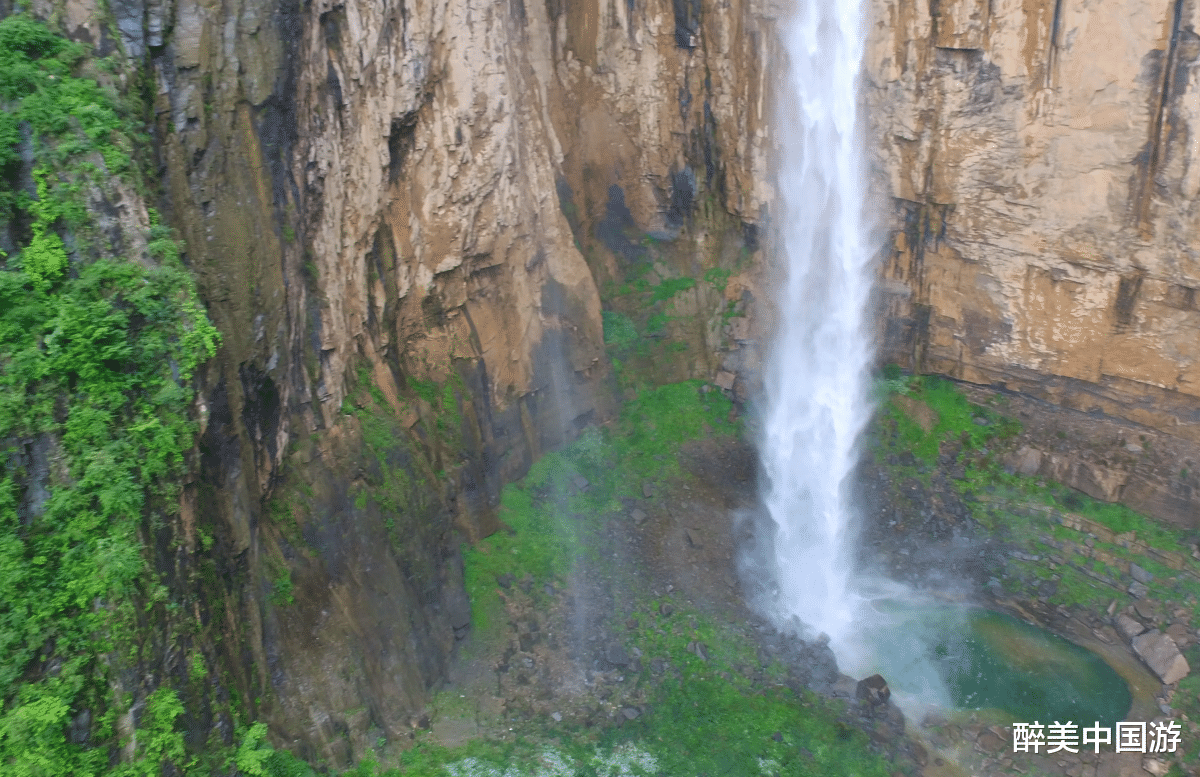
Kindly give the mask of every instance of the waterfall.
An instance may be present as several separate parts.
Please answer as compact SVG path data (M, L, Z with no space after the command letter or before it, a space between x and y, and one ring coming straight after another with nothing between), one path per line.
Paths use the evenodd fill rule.
M873 353L868 315L875 248L866 212L866 172L858 102L865 29L861 0L798 0L793 17L782 26L788 69L781 83L776 135L780 158L778 181L782 203L776 217L786 280L781 279L777 299L777 329L764 372L765 401L760 449L765 481L764 504L775 524L774 561L778 594L771 606L777 618L788 621L797 616L811 631L828 633L836 649L854 622L856 604L851 586L854 534L854 500L849 481L857 460L857 441L872 412L869 388L869 371Z

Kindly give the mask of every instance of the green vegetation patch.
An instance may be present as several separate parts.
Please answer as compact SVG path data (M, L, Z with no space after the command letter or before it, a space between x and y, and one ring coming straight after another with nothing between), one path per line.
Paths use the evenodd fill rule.
M654 287L651 299L655 303L669 300L678 294L684 291L689 290L696 285L695 279L687 276L678 278L664 279L659 285Z
M898 437L899 448L909 451L920 460L928 464L936 462L942 442L957 439L967 448L981 448L990 441L1009 439L1019 434L1021 428L1019 422L1001 415L997 410L973 404L958 389L953 382L936 376L918 376L906 379L899 377L885 377L879 387L886 398L882 413L894 424ZM911 401L922 403L936 415L936 422L927 432L910 413L904 410L897 396L902 396Z
M1151 600L1183 604L1200 618L1200 581L1190 574L1181 574L1125 541L1133 537L1155 549L1190 556L1192 538L1188 533L1158 523L1122 504L1103 502L1058 483L1004 470L1001 453L1011 449L1021 426L1015 420L1005 417L996 404L985 407L970 402L950 380L902 376L897 368L886 369L877 384L883 422L879 446L895 476L930 482L930 468L941 452L955 446L962 473L949 482L962 495L975 520L992 535L1039 557L1036 561L1013 559L1007 561L1006 587L1012 594L1043 596L1053 605L1078 606L1098 611L1115 599L1120 607L1129 603L1127 565L1134 562L1155 576L1148 586ZM1124 538L1109 542L1065 526L1070 514L1090 519ZM903 406L911 400L919 400L937 414L937 424L927 433ZM898 455L910 451L916 463L905 463ZM1097 557L1111 559L1117 567Z
M605 344L610 347L621 348L632 344L637 341L639 335L633 322L628 316L615 311L605 310L602 314L604 337Z
M197 428L188 418L193 370L215 352L219 336L206 317L170 232L153 220L148 242L151 258L115 256L88 211L89 197L110 192L114 179L136 185L130 156L140 125L111 90L82 74L84 50L26 16L16 15L0 20L0 211L19 250L0 259L0 496L0 771L14 775L96 774L108 770L116 715L130 700L112 698L107 653L137 656L139 607L161 617L167 593L146 565L142 541L177 505L185 452L192 448ZM186 767L174 721L183 711L173 692L161 689L148 697L134 762L108 771L115 774L156 774L164 758ZM93 713L88 746L68 740L71 720L84 708ZM29 143L36 197L21 187L22 143ZM38 468L49 468L47 492L38 498Z
M702 381L689 381L642 391L637 399L627 402L617 423L605 428L589 427L573 444L539 458L522 481L503 488L500 517L508 529L464 550L467 590L471 597L475 627L485 636L497 625L501 606L496 586L497 576L508 574L520 579L527 574L542 580L564 580L580 554L594 554L590 541L602 527L602 520L623 510L619 498L634 496L644 479L662 479L680 475L679 450L684 443L714 434L735 435L737 428L726 420L732 405L719 391L702 392ZM578 477L587 481L587 488L577 488Z

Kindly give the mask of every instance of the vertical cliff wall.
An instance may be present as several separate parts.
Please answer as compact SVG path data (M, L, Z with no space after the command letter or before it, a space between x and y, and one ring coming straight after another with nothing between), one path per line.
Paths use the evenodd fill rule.
M616 384L603 343L602 311L632 320L642 341L624 357L661 381L704 376L747 397L754 370L755 276L767 270L759 236L770 234L772 74L779 64L773 19L788 9L750 0L400 0L113 1L110 5L34 3L76 39L143 64L153 111L162 190L151 196L186 240L186 257L224 344L201 374L200 431L168 556L173 589L200 625L194 640L277 737L309 757L346 764L380 737L402 741L468 624L458 544L496 530L496 494L539 454L612 414ZM883 291L885 356L918 368L1012 388L1083 410L1096 409L1198 440L1196 198L1199 188L1195 0L1081 4L1060 0L877 0L872 11L866 101L875 137L877 192L890 211ZM201 693L189 741L229 736L229 724ZM182 660L165 648L164 677Z
M1200 316L1195 291L1200 283L1197 194L1200 187L1197 3L1190 0L1071 2L1067 0L943 0L936 2L880 0L874 4L868 63L868 102L878 143L878 188L894 202L891 246L885 272L888 354L908 364L980 383L998 384L1077 409L1110 413L1195 441L1200 437Z
M662 277L695 276L739 257L764 209L767 20L744 2L495 3L476 0L341 3L244 0L177 3L114 2L111 19L97 9L74 9L68 28L116 33L127 55L147 61L153 81L164 206L187 243L187 258L225 343L204 375L195 476L183 496L184 574L197 598L218 598L206 628L223 663L281 740L308 757L347 764L380 738L403 741L468 621L457 543L495 531L499 486L523 473L535 456L612 413L614 385L603 349L599 284L619 282L635 264ZM678 302L694 313L696 348L678 371L664 365L663 377L711 376L721 358L724 285L694 290Z

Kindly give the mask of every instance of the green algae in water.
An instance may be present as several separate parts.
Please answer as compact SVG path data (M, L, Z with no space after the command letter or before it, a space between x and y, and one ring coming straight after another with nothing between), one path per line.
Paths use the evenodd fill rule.
M1067 640L1004 614L983 610L973 610L966 615L966 629L953 633L943 633L932 649L932 659L956 708L973 710L996 709L1010 714L1015 721L1099 723L1107 727L1124 718L1130 707L1131 697L1127 684L1111 667L1095 654Z

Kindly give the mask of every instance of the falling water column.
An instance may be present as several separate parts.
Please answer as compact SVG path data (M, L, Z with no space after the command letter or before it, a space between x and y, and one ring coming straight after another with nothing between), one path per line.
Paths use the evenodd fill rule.
M788 62L787 77L781 80L776 128L782 212L777 215L786 282L779 284L777 333L765 369L765 409L760 451L766 482L765 504L776 526L774 549L779 593L771 608L783 621L795 616L814 632L828 633L835 646L845 638L855 617L851 581L855 520L849 480L856 463L857 441L871 413L868 376L872 354L871 332L867 323L874 251L866 216L866 174L858 108L858 90L865 28L860 0L798 0L793 17L783 25L782 36Z

